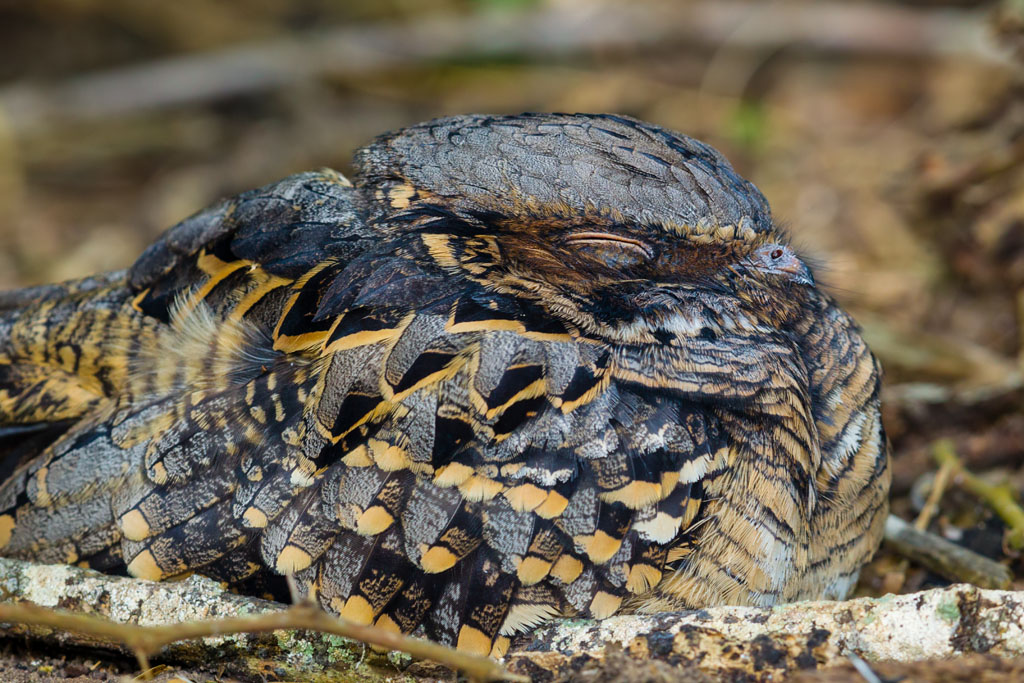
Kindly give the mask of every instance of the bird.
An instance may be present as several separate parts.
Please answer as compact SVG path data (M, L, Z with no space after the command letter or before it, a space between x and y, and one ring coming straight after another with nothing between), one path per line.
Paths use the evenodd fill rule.
M155 581L202 574L247 594L281 596L287 588L352 622L428 637L472 653L502 657L514 636L553 619L847 597L880 542L887 510L890 450L880 416L880 367L853 320L821 286L760 193L715 149L695 139L630 117L608 114L522 114L445 117L382 135L356 153L354 181L331 169L302 173L214 204L164 232L127 270L0 294L0 555L41 562L70 563Z

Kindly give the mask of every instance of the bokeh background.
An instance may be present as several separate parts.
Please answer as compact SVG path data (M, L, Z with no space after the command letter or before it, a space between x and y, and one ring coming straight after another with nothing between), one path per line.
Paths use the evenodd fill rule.
M968 469L1017 493L1024 489L1024 392L1020 378L1024 323L1024 86L1020 56L1024 1L944 1L730 0L352 0L138 2L134 0L36 0L0 3L0 288L17 287L126 267L160 231L218 198L322 165L349 172L352 151L380 132L441 115L470 112L575 111L625 113L687 133L713 144L762 189L800 247L819 265L819 276L856 316L887 369L886 420L896 451L894 511L910 520L919 514L935 476L932 445L949 436ZM921 524L1010 564L1020 576L1024 566L1002 520L951 480L938 507ZM885 553L865 575L860 591L912 590L942 579Z

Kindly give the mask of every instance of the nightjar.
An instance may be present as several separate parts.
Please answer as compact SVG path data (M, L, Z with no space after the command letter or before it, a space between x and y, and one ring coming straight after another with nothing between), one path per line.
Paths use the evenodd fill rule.
M280 594L284 574L328 610L351 620L431 637L477 653L503 654L511 636L560 615L605 617L621 610L656 611L721 604L768 605L802 598L844 598L880 541L887 505L889 451L879 414L879 367L850 318L821 290L774 220L764 197L716 151L696 140L625 116L530 114L444 118L382 136L357 154L355 183L330 170L300 174L221 202L174 226L125 271L0 295L0 552L12 557L71 563L157 580L198 572L250 592Z

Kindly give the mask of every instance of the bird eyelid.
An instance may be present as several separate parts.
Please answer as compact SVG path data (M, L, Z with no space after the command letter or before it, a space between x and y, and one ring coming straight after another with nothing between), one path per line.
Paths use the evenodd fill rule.
M593 231L585 231L571 234L565 239L565 243L589 246L608 246L613 244L617 247L629 250L647 260L653 258L654 253L651 247L642 241L622 235L612 233Z

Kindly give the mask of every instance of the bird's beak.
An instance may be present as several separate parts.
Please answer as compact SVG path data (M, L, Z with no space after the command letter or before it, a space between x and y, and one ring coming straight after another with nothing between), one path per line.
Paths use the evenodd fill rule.
M780 269L780 271L786 273L794 283L799 284L813 286L815 283L812 273L805 263L799 259L794 259L792 263Z

